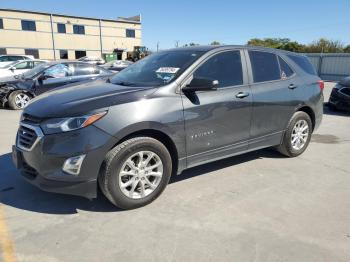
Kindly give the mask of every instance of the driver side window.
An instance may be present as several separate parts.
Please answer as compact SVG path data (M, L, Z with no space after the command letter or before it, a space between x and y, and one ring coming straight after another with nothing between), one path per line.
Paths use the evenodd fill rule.
M71 75L71 71L67 65L65 64L58 64L51 67L46 70L45 69L44 75L50 78L58 78L67 77Z
M196 70L194 74L194 78L204 78L214 80L218 80L219 83L218 88L240 85L244 84L243 83L243 77L242 64L241 60L240 51L227 51L217 54L210 58Z

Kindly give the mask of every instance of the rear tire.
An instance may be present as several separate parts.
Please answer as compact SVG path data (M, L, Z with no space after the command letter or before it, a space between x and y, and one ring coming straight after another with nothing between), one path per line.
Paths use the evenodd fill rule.
M24 92L20 90L16 91L11 92L8 98L8 104L11 109L15 110L19 110L24 108L32 98L31 96Z
M277 150L282 154L289 157L294 157L298 156L303 153L306 149L311 139L312 131L312 122L310 116L304 112L298 110L292 117L285 132L283 137L282 144L277 147Z
M171 176L172 170L172 162L171 157L166 147L158 140L148 137L137 137L125 141L114 148L107 154L98 180L101 189L105 196L115 205L123 209L132 209L144 206L150 203L158 197L163 191L167 185Z

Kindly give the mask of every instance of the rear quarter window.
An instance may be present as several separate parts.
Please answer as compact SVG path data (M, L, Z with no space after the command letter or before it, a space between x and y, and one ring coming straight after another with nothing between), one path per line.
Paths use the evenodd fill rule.
M313 66L310 62L308 58L304 56L291 55L287 55L287 57L291 59L294 62L305 72L312 75L317 75L316 71Z

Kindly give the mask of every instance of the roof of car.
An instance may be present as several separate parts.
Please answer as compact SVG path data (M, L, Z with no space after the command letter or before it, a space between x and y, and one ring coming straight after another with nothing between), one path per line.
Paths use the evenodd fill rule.
M237 48L245 49L249 49L271 51L275 51L287 53L296 54L296 53L284 50L264 47L259 46L243 45L198 45L194 46L189 46L177 48L170 49L168 50L163 50L166 51L179 51L183 50L203 52L207 52L216 49ZM301 55L303 54L298 54Z
M52 65L64 63L77 63L82 64L93 65L88 63L87 63L83 61L73 60L58 60L54 61L49 61L48 64Z

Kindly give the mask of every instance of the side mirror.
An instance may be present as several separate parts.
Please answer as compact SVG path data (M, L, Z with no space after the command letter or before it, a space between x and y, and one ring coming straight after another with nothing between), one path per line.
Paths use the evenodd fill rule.
M205 91L212 91L217 90L217 86L219 85L219 81L217 80L210 79L206 78L193 78L191 82L186 86L181 89L185 92Z
M10 67L9 70L13 71L11 72L15 71L16 68L15 67Z
M46 74L44 71L44 73L40 75L38 79L39 81L43 81L49 79L49 78L53 78L55 77L49 74Z

